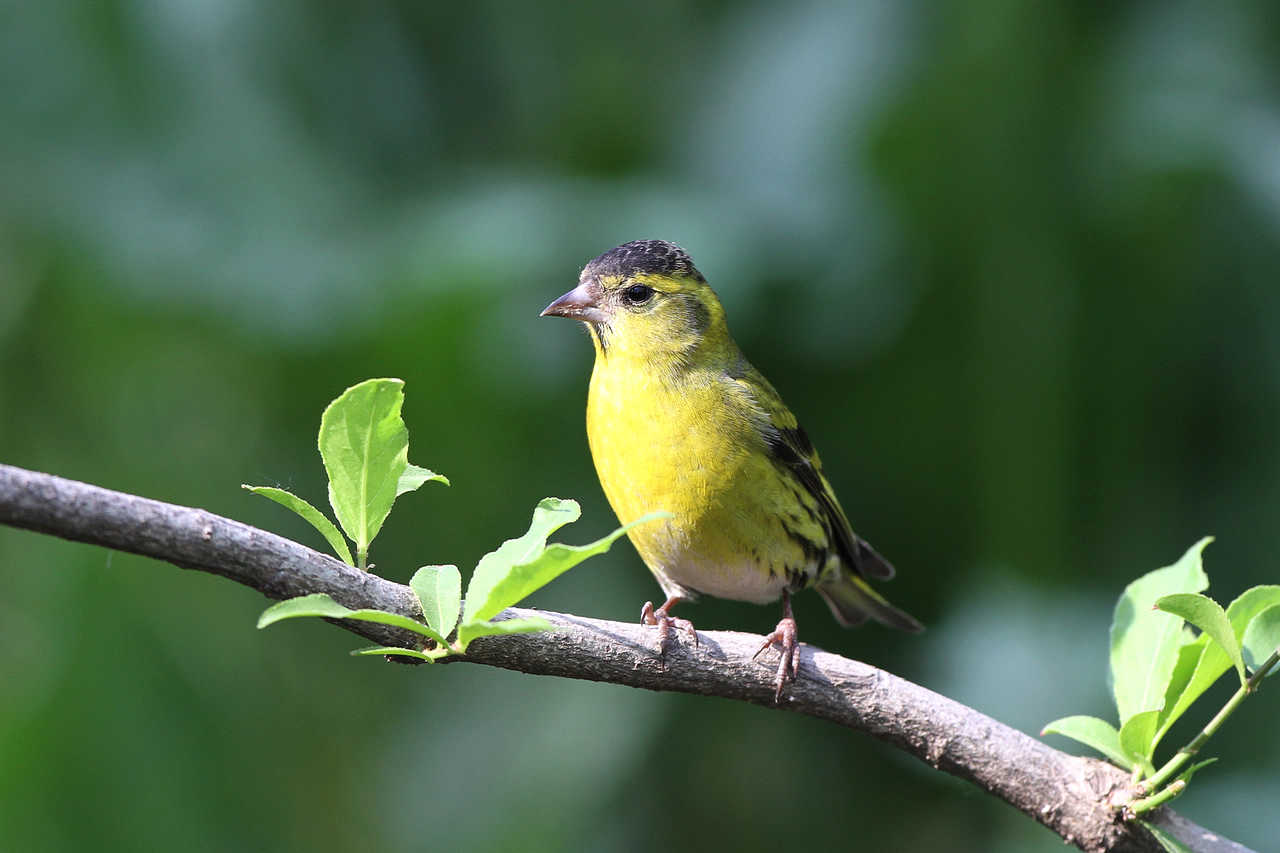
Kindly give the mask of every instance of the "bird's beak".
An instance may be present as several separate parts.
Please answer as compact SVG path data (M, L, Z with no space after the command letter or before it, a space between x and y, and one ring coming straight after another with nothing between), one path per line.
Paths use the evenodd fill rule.
M601 290L597 284L589 280L583 282L551 303L541 312L540 316L554 316L580 320L594 324L598 324L604 321L606 316L599 306L597 298Z

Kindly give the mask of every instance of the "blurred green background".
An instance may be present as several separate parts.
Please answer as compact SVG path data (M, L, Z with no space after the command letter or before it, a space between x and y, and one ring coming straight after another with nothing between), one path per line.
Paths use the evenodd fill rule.
M854 525L900 568L886 594L931 626L921 637L838 629L813 594L796 603L802 639L895 671L1029 732L1069 712L1112 716L1105 679L1106 633L1115 596L1136 574L1171 562L1205 532L1219 537L1206 556L1219 599L1280 577L1280 448L1280 6L1272 2L878 2L550 4L160 0L3 1L0 24L0 461L214 511L324 546L310 527L238 485L273 482L324 504L315 434L322 407L348 385L373 375L405 378L412 458L453 478L402 499L373 550L379 573L403 582L419 564L453 562L464 568L524 526L544 495L580 498L585 518L561 538L584 542L615 526L591 468L582 421L591 350L580 329L536 316L595 254L629 239L659 237L685 245L722 296L738 341L807 425ZM0 846L13 850L473 850L800 849L1058 851L1062 842L1008 807L861 734L743 704L452 666L427 670L346 657L360 640L320 623L253 630L264 599L221 579L23 532L0 528ZM1242 842L1265 849L1280 831L1276 697L1267 690L1230 721L1179 811ZM540 591L534 605L629 621L658 589L627 544ZM777 609L707 601L685 612L702 628L770 629Z

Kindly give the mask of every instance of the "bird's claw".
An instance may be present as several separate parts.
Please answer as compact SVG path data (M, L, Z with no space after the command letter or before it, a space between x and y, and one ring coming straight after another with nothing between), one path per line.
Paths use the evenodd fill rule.
M787 681L794 681L798 674L799 663L797 626L794 617L786 616L777 625L774 631L766 637L763 643L753 656L753 660L758 658L769 647L776 644L780 650L780 658L775 683L775 704L780 703L783 687Z
M657 652L665 667L665 654L672 628L682 631L691 639L696 647L700 645L697 633L691 621L687 619L670 616L666 610L666 605L655 609L651 601L647 601L642 608L641 619L642 624L654 626L658 628Z

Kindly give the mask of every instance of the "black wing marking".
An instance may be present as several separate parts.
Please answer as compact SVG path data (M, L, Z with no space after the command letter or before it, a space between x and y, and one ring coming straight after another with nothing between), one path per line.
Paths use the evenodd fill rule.
M887 580L893 577L895 571L892 565L864 540L854 534L844 513L816 462L817 457L809 438L797 423L794 427L772 427L764 437L773 459L796 478L817 501L827 521L827 526L835 540L836 549L846 564L860 576Z

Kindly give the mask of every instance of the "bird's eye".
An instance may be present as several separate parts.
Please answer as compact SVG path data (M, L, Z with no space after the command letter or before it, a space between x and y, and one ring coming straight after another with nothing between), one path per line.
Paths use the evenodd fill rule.
M623 296L628 303L634 305L641 305L648 301L653 296L654 291L651 287L641 284L635 284L630 286L623 291Z

